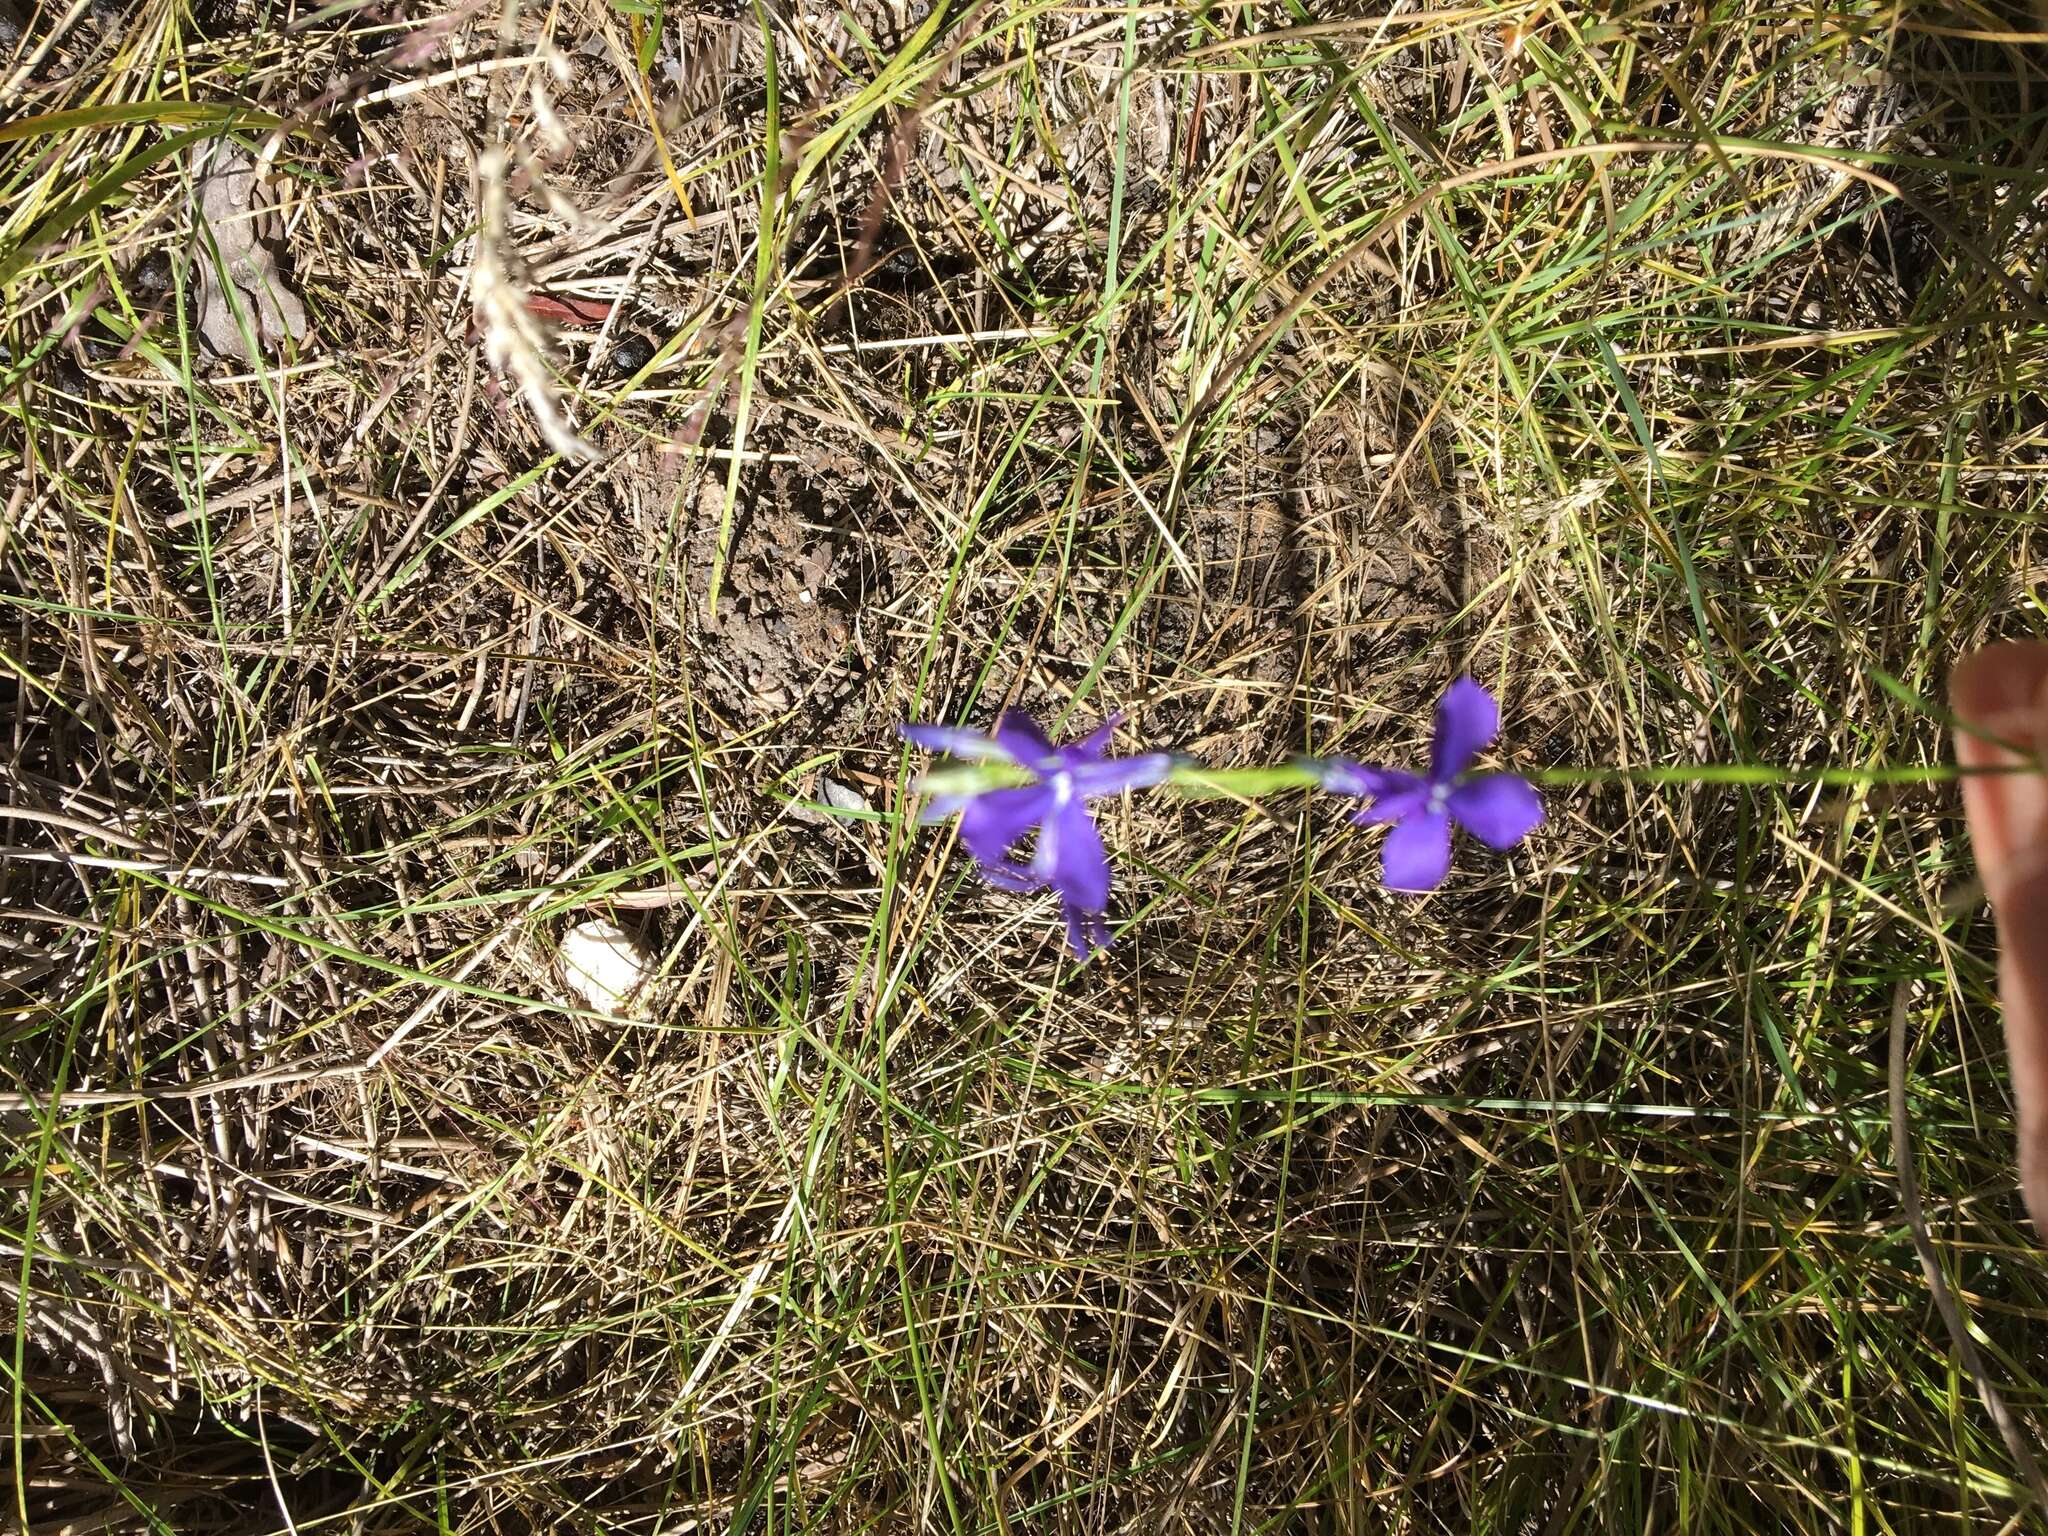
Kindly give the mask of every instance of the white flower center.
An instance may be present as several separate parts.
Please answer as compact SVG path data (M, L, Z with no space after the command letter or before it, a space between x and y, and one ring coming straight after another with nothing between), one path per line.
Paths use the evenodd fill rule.
M1428 814L1437 814L1443 811L1452 792L1452 786L1448 784L1436 784L1431 787L1426 798L1425 809Z

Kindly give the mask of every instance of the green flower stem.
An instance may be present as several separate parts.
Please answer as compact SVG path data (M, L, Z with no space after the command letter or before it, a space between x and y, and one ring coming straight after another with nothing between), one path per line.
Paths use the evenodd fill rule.
M1877 765L1866 767L1797 767L1740 763L1658 765L1612 768L1555 768L1517 771L1532 783L1547 788L1596 786L1610 784L1663 785L1817 785L1839 787L1944 783L1980 773L2039 771L2037 764L1969 770L1953 764ZM1255 798L1292 789L1317 787L1319 779L1306 760L1287 764L1233 769L1212 769L1190 764L1176 767L1165 783L1192 795Z
M1177 764L1165 781L1168 786L1197 797L1222 797L1257 798L1290 790L1316 787L1319 781L1314 771L1302 760L1285 764L1231 769L1215 769L1192 763Z
M1714 785L1819 785L1827 787L1902 786L1944 783L1978 775L2042 771L2038 763L1972 769L1945 763L1918 765L1874 765L1867 767L1782 767L1774 764L1725 764L1654 765L1626 768L1557 768L1528 771L1522 776L1543 787L1588 786L1619 783L1646 785L1689 784Z
M1952 764L1789 767L1769 764L1719 763L1521 770L1523 777L1543 788L1590 787L1619 784L1647 786L1686 785L1786 786L1803 785L1844 788L1941 784L1975 775L2043 771L2038 761L2015 765L1971 769ZM1310 760L1298 759L1284 764L1221 769L1190 762L1178 763L1164 781L1165 786L1195 798L1258 799L1295 790L1314 789L1321 782ZM975 793L1033 782L1028 771L1000 761L950 765L926 774L918 787L927 796Z

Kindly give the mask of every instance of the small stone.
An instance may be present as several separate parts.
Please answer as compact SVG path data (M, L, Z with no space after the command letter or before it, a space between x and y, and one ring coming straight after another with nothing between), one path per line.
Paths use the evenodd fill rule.
M573 925L562 934L558 955L563 984L589 1009L617 1017L638 1017L654 968L638 941L607 919L590 919Z
M821 776L819 784L819 794L824 803L836 809L847 811L865 811L869 809L867 800L858 790L827 776Z

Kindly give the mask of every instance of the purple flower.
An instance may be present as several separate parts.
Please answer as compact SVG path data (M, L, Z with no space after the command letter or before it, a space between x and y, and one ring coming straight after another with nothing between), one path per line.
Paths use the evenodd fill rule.
M1496 738L1499 720L1498 706L1490 693L1470 677L1461 677L1449 687L1438 706L1428 777L1337 758L1319 765L1324 788L1335 793L1365 797L1374 802L1354 814L1356 824L1392 824L1383 852L1383 882L1390 889L1419 892L1432 890L1443 880L1450 863L1453 821L1494 849L1509 849L1543 822L1543 809L1536 790L1524 778L1507 772L1469 776L1466 772L1475 756Z
M1111 881L1106 850L1085 802L1160 782L1172 768L1172 756L1164 752L1117 760L1102 756L1119 719L1114 717L1077 742L1056 748L1029 717L1012 710L999 718L991 737L958 726L902 725L901 735L917 745L963 758L1007 762L1034 776L1028 784L938 795L928 802L919 819L928 822L959 813L960 836L990 882L1008 891L1027 892L1050 886L1061 897L1069 946L1078 959L1110 942L1104 921ZM1035 829L1038 838L1028 863L1014 861L1010 851Z

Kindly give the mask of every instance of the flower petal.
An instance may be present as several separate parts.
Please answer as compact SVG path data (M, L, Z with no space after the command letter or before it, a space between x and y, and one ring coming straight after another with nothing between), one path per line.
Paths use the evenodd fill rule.
M1071 904L1063 904L1069 951L1078 959L1085 961L1093 950L1107 948L1111 942L1107 926L1100 915L1083 911Z
M1475 756L1493 741L1498 732L1499 710L1492 695L1468 675L1455 680L1437 706L1436 731L1432 748L1431 779L1442 784L1455 777L1467 768Z
M1077 794L1051 807L1041 826L1031 865L1033 873L1054 887L1069 904L1096 914L1106 909L1111 880L1106 852L1099 833L1082 799Z
M1045 884L1026 866L1006 859L995 862L977 861L977 870L988 883L1002 890L1018 894L1024 894L1040 890Z
M1398 770L1383 770L1383 787L1378 791L1379 799L1356 812L1351 820L1357 825L1374 825L1401 821L1420 813L1427 801L1430 790L1430 784L1419 776Z
M1161 782L1172 771L1173 759L1169 753L1155 753L1136 757L1085 762L1068 770L1076 793L1087 798L1114 795L1129 789L1144 788Z
M1009 851L1045 817L1053 802L1053 792L1045 786L1034 785L994 790L976 796L961 810L960 837L970 852L985 867L1007 866Z
M1420 811L1397 822L1390 832L1383 849L1383 882L1389 889L1418 892L1435 889L1449 869L1451 845L1451 820L1447 811Z
M1029 716L1018 710L1007 710L999 717L994 729L994 739L1003 753L1021 765L1036 767L1055 756L1055 748L1039 727Z
M978 796L971 794L944 794L934 796L926 800L920 808L917 818L918 825L929 825L948 819L954 815L963 812Z
M1120 712L1105 719L1091 733L1059 750L1069 766L1101 757L1124 718Z
M965 758L983 759L1006 756L1003 747L985 735L965 727L930 724L899 724L898 731L906 739L929 750Z
M1357 795L1362 799L1371 799L1376 795L1384 795L1389 771L1368 762L1355 762L1350 758L1323 758L1320 763L1305 759L1305 765L1321 782L1324 791L1330 795Z
M1504 850L1510 848L1543 822L1544 814L1538 792L1524 779L1511 773L1482 775L1456 787L1449 796L1448 809L1457 822L1489 846Z

